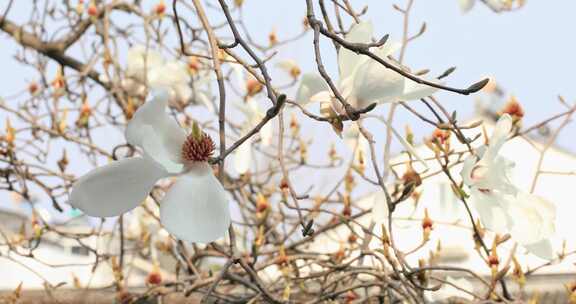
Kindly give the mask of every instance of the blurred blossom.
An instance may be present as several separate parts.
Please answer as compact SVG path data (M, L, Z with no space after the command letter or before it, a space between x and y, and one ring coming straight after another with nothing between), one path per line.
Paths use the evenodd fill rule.
M477 155L472 155L465 160L461 174L465 185L469 186L471 202L478 213L483 224L489 229L497 233L511 233L515 240L526 247L530 252L543 258L549 259L553 258L551 246L547 239L554 233L555 211L555 205L537 196L519 191L510 179L511 172L516 163L499 155L500 150L506 141L512 129L512 117L505 113L497 122L494 132L490 138L488 147L475 150Z
M341 46L338 55L339 76L338 89L344 99L355 108L364 108L374 102L383 103L420 99L432 94L438 89L416 83L408 79L378 62L366 56L358 54ZM332 93L326 89L324 81L312 74L307 74L303 76L297 96L299 102L304 103L312 102L331 101L333 106L338 113L344 114L342 106ZM345 38L348 42L368 44L372 43L373 27L371 22L362 22L353 26ZM401 47L399 43L388 41L382 46L370 48L374 54L390 63L402 68L400 64L388 58Z

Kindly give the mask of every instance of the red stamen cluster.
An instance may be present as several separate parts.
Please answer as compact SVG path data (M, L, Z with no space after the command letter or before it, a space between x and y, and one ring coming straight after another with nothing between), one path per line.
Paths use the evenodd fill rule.
M194 136L194 134L190 134L187 138L185 142L182 147L182 157L184 161L197 162L206 162L210 158L213 153L215 149L215 145L210 136L203 132L200 136Z
M438 128L436 129L435 129L432 135L433 139L436 139L440 144L444 144L445 142L449 140L451 134L449 130L445 130Z
M516 120L518 120L524 117L525 113L521 105L517 100L516 98L512 97L507 103L501 111L502 114L508 114L514 118Z
M422 222L422 227L425 231L427 229L432 230L433 228L433 221L429 218L424 218Z
M162 281L162 277L160 273L156 271L149 273L147 277L146 282L151 285L157 285L161 283Z

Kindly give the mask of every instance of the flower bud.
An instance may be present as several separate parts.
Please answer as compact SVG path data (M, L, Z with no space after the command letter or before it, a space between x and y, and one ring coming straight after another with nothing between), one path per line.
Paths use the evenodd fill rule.
M190 56L188 59L188 64L187 66L190 74L194 75L198 74L199 69L200 71L200 66L201 66L199 58L196 56Z
M349 235L347 240L349 244L354 244L356 243L358 239L355 233L351 232Z
M262 91L263 87L263 85L256 79L252 77L250 77L246 82L246 87L247 97L251 97L256 95L257 94Z
M350 290L346 293L345 298L345 303L351 303L355 301L360 298L359 297L358 294L352 290Z
M275 29L273 29L268 36L269 44L270 48L271 47L275 46L278 42L278 39L277 34Z
M521 288L525 286L526 280L524 272L521 267L520 263L517 261L516 257L513 257L514 268L513 271L513 276L514 278Z
M78 15L82 15L84 11L84 0L78 0L78 2L76 6L76 12Z
M508 114L512 117L514 123L516 123L522 119L524 117L525 113L521 105L518 101L515 96L511 96L508 101L499 113L498 112L499 115Z
M280 245L279 251L275 263L280 266L287 266L288 262L289 262L289 258L286 253L284 245Z
M39 85L34 81L30 83L28 87L28 91L31 96L36 96L39 92Z
M154 263L152 271L147 275L146 279L146 283L149 285L158 285L162 283L162 278L159 267L158 267L157 263Z
M95 19L98 15L99 12L95 2L96 1L92 0L88 8L88 15L93 19L91 20L95 21Z
M495 278L497 276L499 264L499 258L497 253L497 249L496 242L493 246L489 256L488 257L487 261L488 265L491 269L493 278Z
M433 230L433 222L431 218L429 216L427 208L424 210L425 214L425 215L422 221L423 237L423 239L425 242L429 240L431 231Z
M155 5L153 11L154 14L160 17L163 17L165 12L166 6L164 2L164 0L160 0L160 2Z
M5 125L5 134L4 138L9 148L15 147L14 146L16 134L15 136L15 130L12 126L9 118L6 118Z
M351 171L348 171L345 177L345 181L344 179L346 193L351 193L354 188L356 185L354 178Z

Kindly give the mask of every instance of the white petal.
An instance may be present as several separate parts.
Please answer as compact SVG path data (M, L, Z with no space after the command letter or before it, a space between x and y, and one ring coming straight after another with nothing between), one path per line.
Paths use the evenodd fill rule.
M182 83L173 86L173 95L171 100L177 103L178 102L185 104L188 102L193 94L192 88L186 83Z
M438 89L430 86L418 83L410 79L406 78L405 81L404 93L399 99L403 101L418 100L429 96L435 93ZM432 82L440 82L432 80Z
M484 161L488 158L484 157L478 164L485 167L485 171L484 175L478 178L473 182L475 186L480 189L488 189L501 192L507 194L515 195L517 193L517 189L511 181L512 170L515 166L515 163L501 156L497 156L492 162L487 163Z
M220 183L210 171L203 174L193 173L180 176L164 197L160 205L160 212L161 222L166 230L180 239L191 242L197 242L206 243L214 241L224 236L230 224L230 218L229 205L224 189ZM210 170L209 165L204 164Z
M272 120L270 121L269 121L261 128L259 133L260 135L262 145L267 146L271 145L272 144L273 136L273 124Z
M536 195L521 192L516 196L516 200L510 203L509 208L509 212L514 219L514 225L512 231L512 236L520 243L524 245L536 243L548 238L553 234L555 230L556 210L555 206L550 202Z
M211 100L210 95L208 92L204 92L199 90L193 90L192 93L192 104L200 105L204 105L210 112L214 112L214 106Z
M404 139L404 137L399 134L397 130L386 121L386 126L391 129L392 133L408 152L413 156L414 156L428 171L429 167L426 161L420 156L416 150L409 142Z
M502 146L506 141L510 132L511 132L513 122L511 116L507 114L505 114L500 117L490 138L489 142L489 146L485 153L483 157L484 161L488 162L494 159L497 155Z
M167 172L160 166L153 161L146 158L130 158L113 162L105 166L99 167L80 178L74 185L70 196L69 203L76 208L81 210L88 215L102 217L117 216L138 206L145 199L156 182L161 178L166 176Z
M472 187L470 195L471 196L473 205L478 214L483 225L490 230L497 233L507 233L512 226L512 221L506 209L502 207L506 199L505 197L496 193L484 193Z
M362 55L359 55L343 47L341 47L338 54L339 70L340 74L340 78L344 78L353 75L354 73L361 63L365 61L367 57ZM370 43L372 38L373 26L371 22L361 22L354 25L349 32L345 37L345 41L352 43Z
M147 51L145 46L138 45L133 47L128 50L128 54L126 72L127 77L133 77L141 81L144 81L146 72L163 64L163 58L159 53L154 51L150 49Z
M379 189L373 196L373 200L374 200L373 204L372 213L372 221L373 221L378 224L383 224L381 223L387 222L389 214L388 213L388 207L385 195L383 191Z
M524 245L525 248L531 253L543 259L550 260L551 260L555 258L554 253L554 251L551 243L549 239L545 239L541 241L540 242L528 245Z
M149 80L150 86L155 89L166 87L171 87L175 85L186 84L190 81L190 76L187 69L186 65L184 63L176 61L172 61L160 66L155 68L150 71Z
M309 103L311 101L311 97L322 91L328 90L329 88L325 81L321 76L315 74L309 73L305 73L302 77L298 90L296 94L296 100L298 103L305 104Z
M333 97L330 92L331 91L321 91L316 94L312 96L311 96L309 100L312 102L330 102L333 98Z
M181 156L181 150L186 137L184 130L179 126L175 120L166 113L168 94L166 90L155 92L155 97L151 100L147 102L138 109L128 124L126 131L126 139L131 144L142 148L144 153L162 165L171 173L176 173L182 171Z
M473 7L475 3L475 0L458 0L460 8L463 13L470 11Z
M395 101L397 97L403 94L405 82L404 77L392 70L387 68L374 60L370 59L365 63L361 65L355 75L353 83L353 94L357 100L357 107L363 108L375 101L385 102L390 101Z
M471 155L472 156L467 157L464 162L463 164L463 168L460 174L463 180L464 184L468 186L472 186L474 185L474 181L472 179L472 172L476 164L476 157Z
M375 48L370 49L373 53L382 58L384 58L391 55L397 51L402 48L402 43L388 39L388 41L382 46Z
M353 151L356 147L358 140L360 132L357 123L353 123L348 126L348 127L344 129L343 134L343 138L346 145L349 149Z
M234 152L234 167L236 171L240 174L245 174L250 168L252 160L251 152L251 140L249 139L237 148Z

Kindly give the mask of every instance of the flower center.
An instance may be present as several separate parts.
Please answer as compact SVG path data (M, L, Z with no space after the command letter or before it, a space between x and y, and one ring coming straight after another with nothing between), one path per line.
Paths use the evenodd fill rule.
M471 179L475 182L477 182L484 178L487 172L487 168L484 166L478 165L474 167L471 173ZM490 189L485 189L479 188L478 190L486 194L490 193Z
M215 149L214 143L208 134L200 130L196 123L194 123L193 130L191 134L187 137L182 147L182 160L189 162L206 162L210 158L213 153Z

